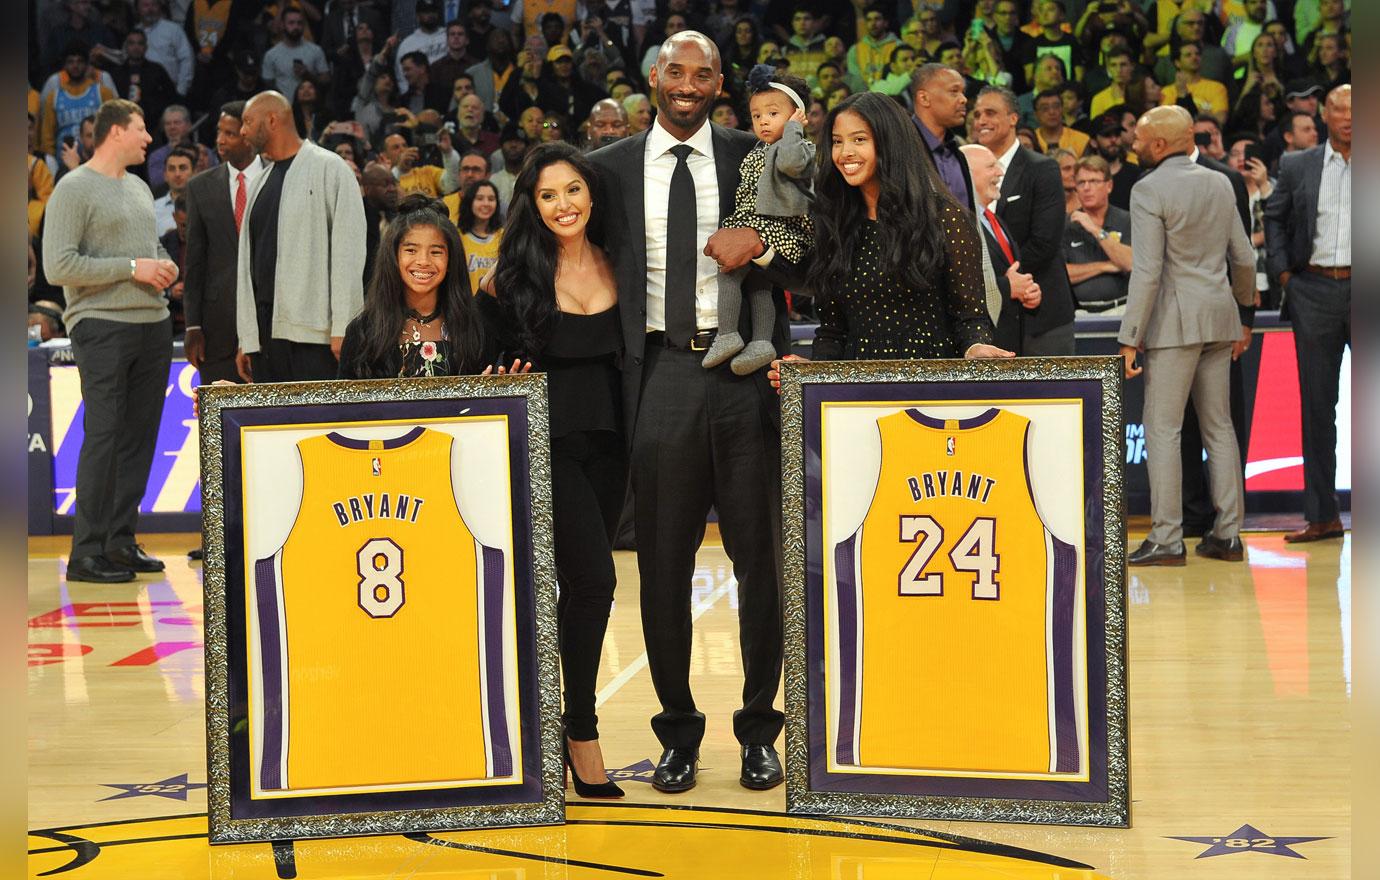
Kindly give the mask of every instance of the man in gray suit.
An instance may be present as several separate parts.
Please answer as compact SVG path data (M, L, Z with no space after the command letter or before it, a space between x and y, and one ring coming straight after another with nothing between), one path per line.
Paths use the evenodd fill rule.
M1327 97L1324 113L1329 135L1327 143L1282 157L1278 183L1265 208L1265 227L1269 268L1287 292L1284 307L1292 321L1297 345L1302 411L1305 528L1285 536L1293 544L1343 536L1344 532L1335 491L1337 431L1336 416L1342 360L1351 335L1351 85L1335 87Z
M1186 402L1192 398L1209 458L1210 480L1217 521L1194 550L1199 556L1238 561L1245 557L1239 533L1244 508L1244 491L1240 457L1230 415L1229 378L1232 344L1241 334L1237 303L1248 305L1254 300L1253 249L1235 213L1231 184L1223 175L1197 165L1189 157L1194 148L1191 114L1178 106L1152 108L1137 123L1135 150L1144 165L1155 166L1136 183L1130 196L1134 247L1127 306L1118 337L1128 379L1146 372L1144 415L1151 491L1152 529L1146 541L1127 559L1130 565L1185 565L1182 522L1180 438ZM1139 350L1146 354L1143 368L1134 364Z

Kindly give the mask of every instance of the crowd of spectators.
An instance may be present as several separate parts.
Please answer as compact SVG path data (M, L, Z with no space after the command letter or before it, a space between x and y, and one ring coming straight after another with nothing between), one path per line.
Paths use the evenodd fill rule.
M272 87L290 100L299 135L346 158L377 223L400 197L415 191L446 199L454 220L473 222L474 187L491 180L503 217L518 167L531 145L559 138L589 149L648 128L657 109L646 79L662 40L684 29L700 30L719 45L726 80L712 119L722 125L749 128L743 80L753 65L765 62L806 80L812 90L806 133L818 143L824 114L847 95L866 89L892 96L912 112L911 71L928 62L944 63L962 75L970 113L983 86L1006 86L1018 96L1020 143L1059 159L1064 175L1067 261L1079 306L1096 312L1124 301L1128 261L1117 240L1095 239L1089 231L1122 227L1139 164L1131 149L1137 117L1152 105L1179 103L1195 115L1198 149L1236 169L1248 180L1264 306L1278 303L1277 283L1266 274L1261 212L1281 155L1325 140L1319 99L1350 76L1349 0L793 0L100 0L39 0L29 30L29 234L40 255L44 205L56 180L91 157L91 120L103 100L122 96L141 106L155 139L146 164L138 169L158 199L159 234L175 247L180 233L179 196L189 176L216 165L215 132L222 106ZM29 299L61 307L61 291L45 283L39 260ZM468 240L488 243L496 230L486 221ZM61 331L41 312L44 333ZM959 127L959 140L977 139Z

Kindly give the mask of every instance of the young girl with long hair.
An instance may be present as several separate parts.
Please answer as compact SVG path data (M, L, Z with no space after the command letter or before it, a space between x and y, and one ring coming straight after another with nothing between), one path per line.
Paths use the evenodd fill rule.
M971 216L939 185L931 164L913 160L923 146L910 119L893 99L871 92L850 96L830 112L823 128L830 138L830 152L820 158L816 180L814 270L821 322L813 347L816 359L882 359L1011 356L992 345L993 330L986 308L978 229Z
M347 327L340 354L339 378L354 379L460 375L491 372L496 352L484 328L485 319L472 296L458 231L448 218L444 204L416 192L404 198L382 238L362 310Z

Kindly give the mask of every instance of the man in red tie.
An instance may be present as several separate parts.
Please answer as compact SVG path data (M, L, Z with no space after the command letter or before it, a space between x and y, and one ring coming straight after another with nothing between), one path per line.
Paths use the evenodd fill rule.
M244 218L249 195L266 166L251 144L241 135L244 100L224 104L218 122L216 148L222 163L191 178L184 195L187 210L183 292L183 305L186 324L184 351L187 361L200 372L200 385L218 380L241 381L234 362L238 346L236 323L236 295L239 230ZM187 554L194 559L201 559L201 548Z
M192 178L186 187L187 223L185 262L184 305L187 326L184 347L187 361L199 371L202 385L218 379L240 381L234 362L237 348L236 317L236 273L239 232L250 193L266 167L249 142L240 135L244 104L243 100L223 105L218 124L216 147L222 163Z
M970 172L974 191L980 203L978 219L987 243L987 251L1002 299L1000 316L997 322L994 345L1014 351L1020 340L1021 330L1018 309L1033 312L1041 303L1041 290L1032 275L1021 271L1018 247L998 216L988 206L999 197L1003 170L995 155L986 147L974 143L960 147Z

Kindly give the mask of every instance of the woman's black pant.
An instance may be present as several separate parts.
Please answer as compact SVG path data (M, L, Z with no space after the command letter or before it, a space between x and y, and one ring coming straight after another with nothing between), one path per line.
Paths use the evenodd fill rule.
M598 739L595 709L595 684L616 581L611 545L622 511L627 473L627 459L622 436L610 431L579 431L553 439L552 450L554 550L559 589L558 628L565 693L564 719L568 737L581 741Z

